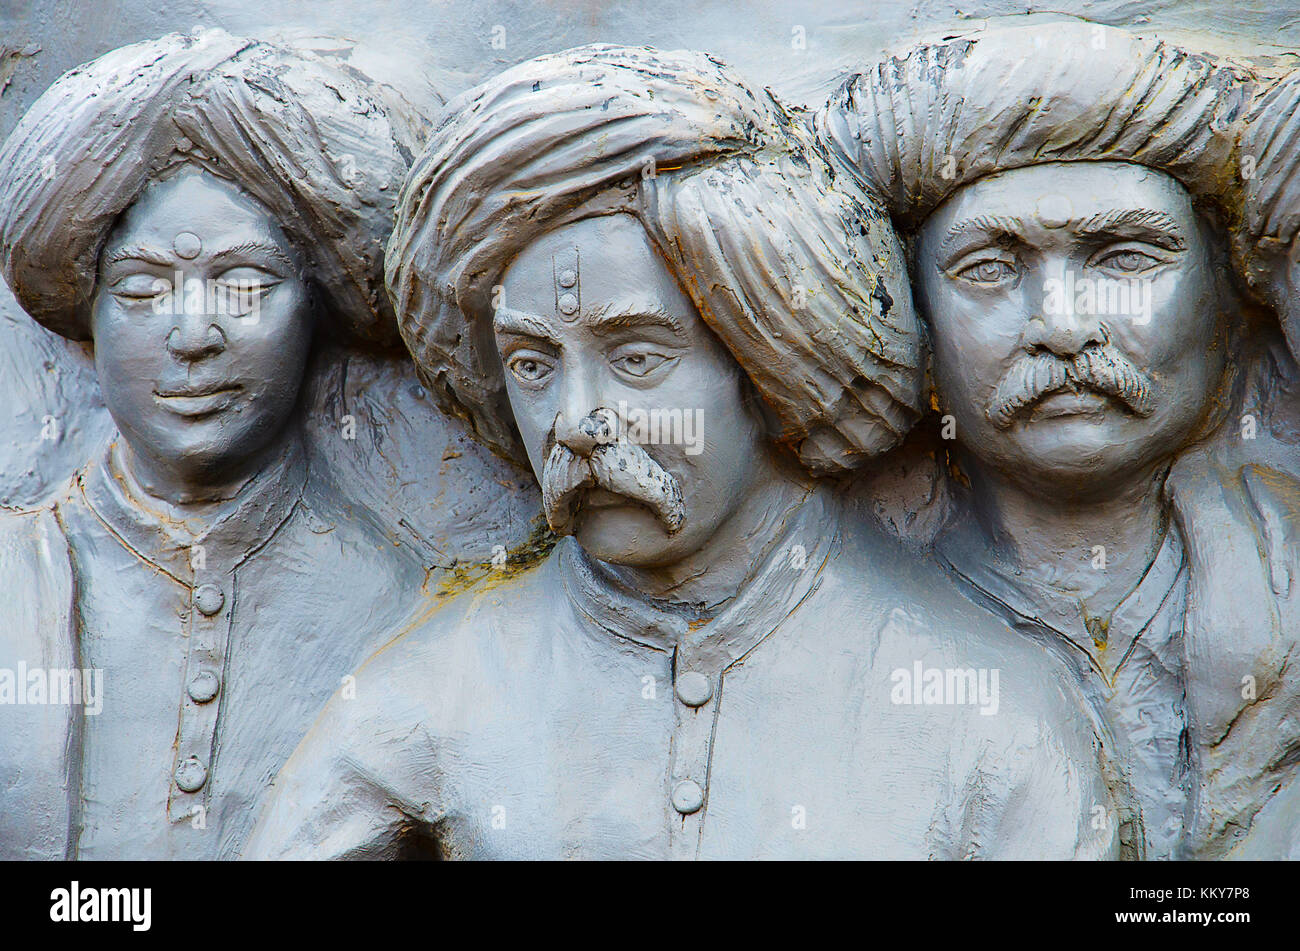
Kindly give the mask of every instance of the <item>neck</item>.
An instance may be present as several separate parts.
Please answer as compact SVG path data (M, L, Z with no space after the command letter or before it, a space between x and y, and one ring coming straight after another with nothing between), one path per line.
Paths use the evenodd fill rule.
M236 462L209 468L194 467L186 468L136 452L124 439L120 444L122 465L133 482L146 494L171 507L184 511L189 518L215 508L234 497L275 458L286 450L286 438L281 438Z
M971 476L974 517L997 555L1028 578L1081 599L1094 615L1109 614L1135 589L1157 554L1168 526L1160 489L1167 469L1163 464L1105 495L1081 499L1055 494L1049 489L1039 494L968 458L966 464Z
M705 606L711 611L737 595L757 565L754 553L763 551L778 537L790 513L808 496L809 486L782 472L770 458L764 460L760 473L742 502L720 526L705 545L694 553L670 565L651 568L605 564L606 569L628 587L651 599Z

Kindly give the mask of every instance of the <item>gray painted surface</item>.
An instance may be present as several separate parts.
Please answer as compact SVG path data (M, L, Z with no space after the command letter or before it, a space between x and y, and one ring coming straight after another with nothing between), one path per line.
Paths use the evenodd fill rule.
M104 716L53 703L0 707L0 855L20 857L1083 857L1295 857L1300 719L1300 425L1296 402L1296 80L1300 11L1263 3L1065 3L1048 13L1014 4L844 3L624 3L44 3L0 9L0 140L60 74L103 53L170 31L209 25L307 52L184 51L213 82L166 95L170 59L123 97L121 127L100 121L88 90L117 89L117 73L72 82L23 141L5 198L5 274L29 313L0 287L3 394L16 411L0 425L0 548L6 594L0 670L96 669L108 674ZM220 280L227 245L269 290L260 326L178 319L154 335L128 289L153 273L114 260L143 245L188 279ZM1096 268L1102 251L1157 274L1153 308L1067 321L998 288ZM637 411L705 410L698 440L666 444L637 434ZM921 702L925 671L969 671L993 696ZM735 70L644 49L705 49ZM93 138L108 157L95 167L68 144ZM1140 232L1113 224L1124 209L1159 225ZM1228 59L1185 60L1152 37Z

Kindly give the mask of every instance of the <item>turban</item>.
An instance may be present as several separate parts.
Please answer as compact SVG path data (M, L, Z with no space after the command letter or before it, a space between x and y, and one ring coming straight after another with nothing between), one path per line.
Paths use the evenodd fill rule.
M1249 174L1244 174L1239 219L1234 230L1238 265L1244 272L1252 288L1258 292L1270 285L1269 263L1291 246L1300 228L1300 69L1282 77L1263 95L1247 120L1240 147L1243 163L1254 164ZM1269 301L1276 307L1280 301Z
M1132 162L1171 174L1198 200L1220 201L1233 176L1234 140L1254 85L1246 71L1125 31L1093 24L1055 24L989 31L976 37L919 45L846 80L816 118L817 129L833 151L880 197L903 227L913 230L954 191L990 173L1042 163L1088 160Z
M702 54L592 45L527 61L454 100L404 185L387 257L387 276L401 330L422 377L444 410L465 417L480 440L517 462L525 459L512 418L491 327L493 289L515 255L546 231L587 217L623 212L636 216L708 326L733 355L769 409L772 439L793 449L812 472L846 472L898 442L918 415L921 346L900 246L885 213L852 181L838 181L807 127L766 93L754 94L717 61Z
M65 74L35 102L0 150L0 254L6 279L23 308L41 324L72 339L87 339L99 253L118 216L157 178L188 162L233 183L263 204L302 254L332 330L350 343L399 345L394 318L383 285L383 244L390 228L396 192L422 135L421 121L398 97L350 68L312 55L212 30L168 36L123 47Z

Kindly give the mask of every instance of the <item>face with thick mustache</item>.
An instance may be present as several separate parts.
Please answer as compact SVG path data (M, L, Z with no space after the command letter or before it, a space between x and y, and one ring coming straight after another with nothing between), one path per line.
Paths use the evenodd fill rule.
M295 404L310 347L312 324L308 293L295 251L268 210L230 183L198 170L186 169L151 186L121 217L101 252L92 321L96 365L105 402L145 478L178 484L210 479L249 460L280 436Z
M639 567L668 566L700 550L745 498L754 477L756 455L767 450L762 420L751 405L741 368L710 331L635 217L617 213L560 226L529 245L504 273L493 326L515 421L541 484L548 523L558 534L573 534L590 556L609 563ZM691 432L676 424L691 420Z
M917 290L933 337L935 381L941 408L955 418L957 441L978 460L1036 491L1087 491L1155 469L1194 435L1221 383L1225 367L1223 251L1197 213L1186 190L1171 175L1122 161L1042 164L988 176L960 189L924 222L916 246Z

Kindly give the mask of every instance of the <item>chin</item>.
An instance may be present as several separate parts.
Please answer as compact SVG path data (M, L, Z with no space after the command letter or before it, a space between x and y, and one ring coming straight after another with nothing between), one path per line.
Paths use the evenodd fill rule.
M220 475L224 471L236 468L266 445L266 440L254 438L254 434L246 431L233 431L229 420L213 418L199 421L186 421L179 425L172 423L172 428L152 439L140 442L132 441L132 450L138 452L145 442L149 447L143 454L156 459L166 459L179 471L192 473L197 477Z
M681 536L670 536L659 520L648 510L637 504L581 511L574 537L588 555L603 562L634 567L657 567L673 563L681 557L678 551Z
M1025 452L1020 458L1007 461L1008 471L1019 474L1017 480L1032 487L1037 491L1057 497L1084 500L1092 498L1112 497L1125 488L1130 481L1144 476L1150 464L1146 456L1133 453L1126 448L1129 443L1118 440L1110 442L1056 442L1050 451Z

